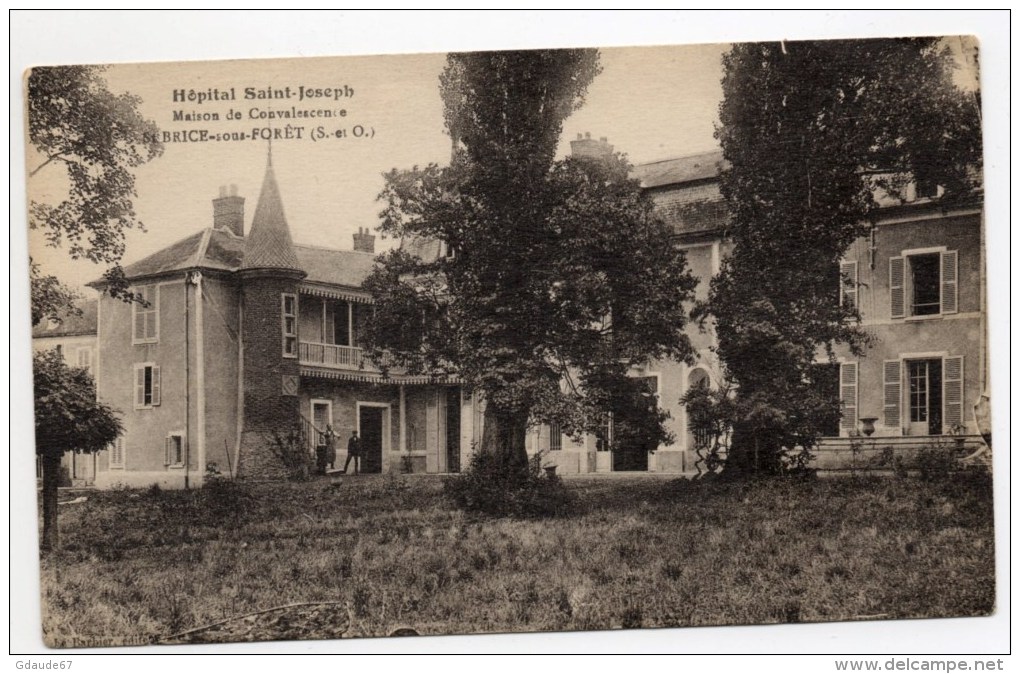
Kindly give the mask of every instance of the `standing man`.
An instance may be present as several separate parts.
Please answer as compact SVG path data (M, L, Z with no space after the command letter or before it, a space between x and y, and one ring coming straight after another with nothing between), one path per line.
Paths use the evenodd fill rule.
M353 458L354 462L354 473L358 475L360 467L361 442L356 431L353 431L349 440L347 449L348 453L344 468L341 472L346 474L348 468Z
M331 425L327 423L325 434L324 432L326 447L326 460L330 471L335 470L336 454L336 434Z

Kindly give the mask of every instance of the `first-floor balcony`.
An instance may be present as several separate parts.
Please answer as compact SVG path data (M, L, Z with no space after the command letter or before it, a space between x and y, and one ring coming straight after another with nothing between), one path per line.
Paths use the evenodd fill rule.
M363 348L317 342L301 341L299 345L299 360L302 365L313 365L346 370L376 369L371 362L365 358Z

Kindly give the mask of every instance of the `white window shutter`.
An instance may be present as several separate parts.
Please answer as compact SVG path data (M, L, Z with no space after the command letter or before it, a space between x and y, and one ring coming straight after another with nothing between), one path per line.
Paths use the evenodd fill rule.
M135 394L135 406L138 407L144 406L145 402L145 366L135 366L135 377L136 381Z
M140 305L136 303L133 304L134 318L134 340L141 340L145 339L145 334L146 316L145 312L140 310Z
M858 265L857 261L847 261L840 264L841 288L841 305L848 306L856 310L858 306Z
M946 314L958 313L958 256L957 251L953 251L946 251L941 254L941 313Z
M160 391L161 387L160 376L160 366L152 366L152 373L151 377L152 387L151 395L152 405L156 406L160 405Z
M841 412L840 429L848 432L856 429L858 402L857 404L858 388L858 363L841 363L840 368L840 394Z
M171 465L172 461L171 450L171 437L166 435L165 439L164 450L164 465Z
M944 357L943 364L943 399L944 411L943 420L946 431L952 431L954 427L963 426L963 411L964 396L963 379L963 356Z
M110 467L119 467L123 466L123 437L118 437L114 442L109 445L109 463Z
M901 318L905 316L905 259L901 256L889 258L889 284L890 288L891 318Z
M901 428L901 399L902 391L901 362L897 360L884 361L883 370L884 393L883 398L883 425L888 428Z

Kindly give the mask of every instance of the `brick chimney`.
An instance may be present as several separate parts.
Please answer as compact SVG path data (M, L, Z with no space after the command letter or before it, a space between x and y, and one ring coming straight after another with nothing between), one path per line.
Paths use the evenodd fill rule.
M374 254L374 249L375 235L371 234L367 228L359 227L358 232L353 235L354 247L355 251L370 253Z
M245 199L237 195L237 185L220 186L219 197L213 200L213 228L227 230L240 237L244 237L244 207Z
M570 142L572 156L600 159L610 156L614 152L614 147L608 143L607 137L602 137L597 141L591 138L591 134L586 132L583 136L579 133L576 140Z

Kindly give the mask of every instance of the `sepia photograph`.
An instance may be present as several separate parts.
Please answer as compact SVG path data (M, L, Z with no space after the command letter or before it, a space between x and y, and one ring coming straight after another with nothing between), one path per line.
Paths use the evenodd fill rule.
M796 36L781 32L751 40L601 47L578 42L366 55L251 54L244 59L38 62L21 73L24 157L25 202L12 201L12 227L28 233L26 308L30 310L33 396L35 508L16 514L38 561L38 637L44 648L171 653L202 645L351 641L435 650L426 637L459 635L471 649L491 635L694 628L811 630L835 631L939 618L970 628L1002 611L995 528L993 491L1008 485L1008 439L993 453L993 390L1008 397L1008 354L990 349L989 254L1006 225L986 217L982 42L977 34Z

